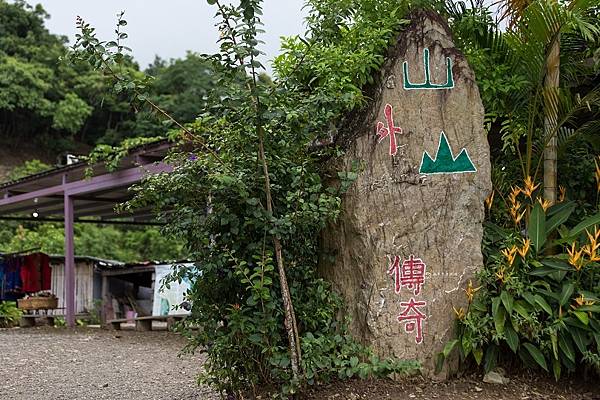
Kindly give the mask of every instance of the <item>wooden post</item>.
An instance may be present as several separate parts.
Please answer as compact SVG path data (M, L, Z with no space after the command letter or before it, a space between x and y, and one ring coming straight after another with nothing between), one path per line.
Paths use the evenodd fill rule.
M102 274L101 293L101 316L100 314L101 320L101 324L103 327L106 326L107 322L108 300L109 302L108 295L108 276Z

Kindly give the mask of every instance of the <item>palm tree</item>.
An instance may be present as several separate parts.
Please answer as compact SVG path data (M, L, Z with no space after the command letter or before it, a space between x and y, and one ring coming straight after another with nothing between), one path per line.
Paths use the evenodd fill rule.
M488 49L501 56L503 62L511 67L512 73L521 77L523 81L519 88L507 96L506 109L502 110L504 121L501 131L505 145L515 149L520 161L523 177L539 178L543 162L544 198L556 202L557 172L557 148L575 135L588 133L598 128L600 124L596 121L578 125L576 118L583 111L600 111L600 88L594 88L582 97L574 90L587 75L583 68L586 60L581 47L600 38L600 24L597 17L598 0L574 0L559 3L555 0L499 0L499 19L508 22L506 32L500 30L497 23L490 24L484 34L475 34L473 42L480 47Z

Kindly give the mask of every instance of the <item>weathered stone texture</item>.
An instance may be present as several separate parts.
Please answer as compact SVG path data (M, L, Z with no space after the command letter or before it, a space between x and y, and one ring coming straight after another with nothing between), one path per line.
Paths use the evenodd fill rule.
M468 281L482 265L481 245L485 198L491 190L489 148L483 127L484 112L473 72L462 54L455 48L447 25L439 16L419 10L411 15L411 23L401 34L381 72L380 83L372 92L372 102L366 111L353 117L340 132L340 144L346 145L347 153L339 162L342 168L350 169L357 160L362 166L358 178L344 198L342 217L323 234L323 274L333 282L335 289L346 299L347 313L352 319L351 330L355 336L371 346L379 355L418 359L431 371L435 356L453 336L454 316L453 307L466 307L464 288ZM441 131L446 133L455 158L464 147L478 171L473 173L425 175L418 173L424 150L435 158ZM404 286L398 295L394 291L394 280L387 272L394 254L406 259L412 254L422 259L427 265L426 279L420 295L416 296ZM455 85L453 89L433 90L403 90L402 62L408 61L410 82L424 82L423 52L426 47L430 52L431 82L446 83L446 56L451 58ZM415 333L407 333L397 318L402 309L399 302L407 302L411 297L428 303L424 309L427 319L423 325L424 339L421 344L415 343ZM392 104L394 121L404 132L396 135L399 150L395 156L389 155L389 137L379 142L375 128L379 120L385 123L384 108L387 103Z

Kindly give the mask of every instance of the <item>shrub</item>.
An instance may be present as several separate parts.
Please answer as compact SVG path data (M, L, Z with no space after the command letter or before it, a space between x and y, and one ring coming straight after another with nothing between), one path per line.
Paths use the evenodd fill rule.
M576 203L564 200L552 206L537 195L537 187L530 179L526 179L524 188L514 187L508 197L507 207L514 226L507 229L488 222L485 229L484 246L485 266L478 276L480 286L476 287L470 282L466 292L469 303L468 310L456 310L458 326L458 338L447 345L439 360L443 359L457 346L462 359L472 359L488 372L499 362L510 358L510 354L517 355L526 367L538 367L553 374L557 380L564 371L572 372L582 363L600 370L600 285L598 279L600 275L600 212L569 228L569 220L575 209Z

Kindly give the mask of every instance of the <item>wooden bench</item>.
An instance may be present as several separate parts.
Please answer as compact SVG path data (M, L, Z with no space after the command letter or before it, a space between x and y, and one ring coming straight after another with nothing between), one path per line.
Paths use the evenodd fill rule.
M48 326L54 326L55 320L57 318L65 318L65 316L61 314L22 314L21 316L19 325L23 328L28 327L32 327L36 326L36 319L41 319L45 321ZM89 314L76 314L75 316L76 320L88 320L91 318Z
M178 315L150 316L143 316L134 318L135 324L135 331L152 331L152 321L167 321L167 329L171 330L175 323L178 321L185 319L188 315L182 314ZM127 319L114 319L107 322L113 329L117 330L121 330L121 324L131 321Z
M19 326L23 328L36 326L36 319L41 319L45 320L47 325L54 326L55 316L53 315L26 314L25 314L21 315Z

